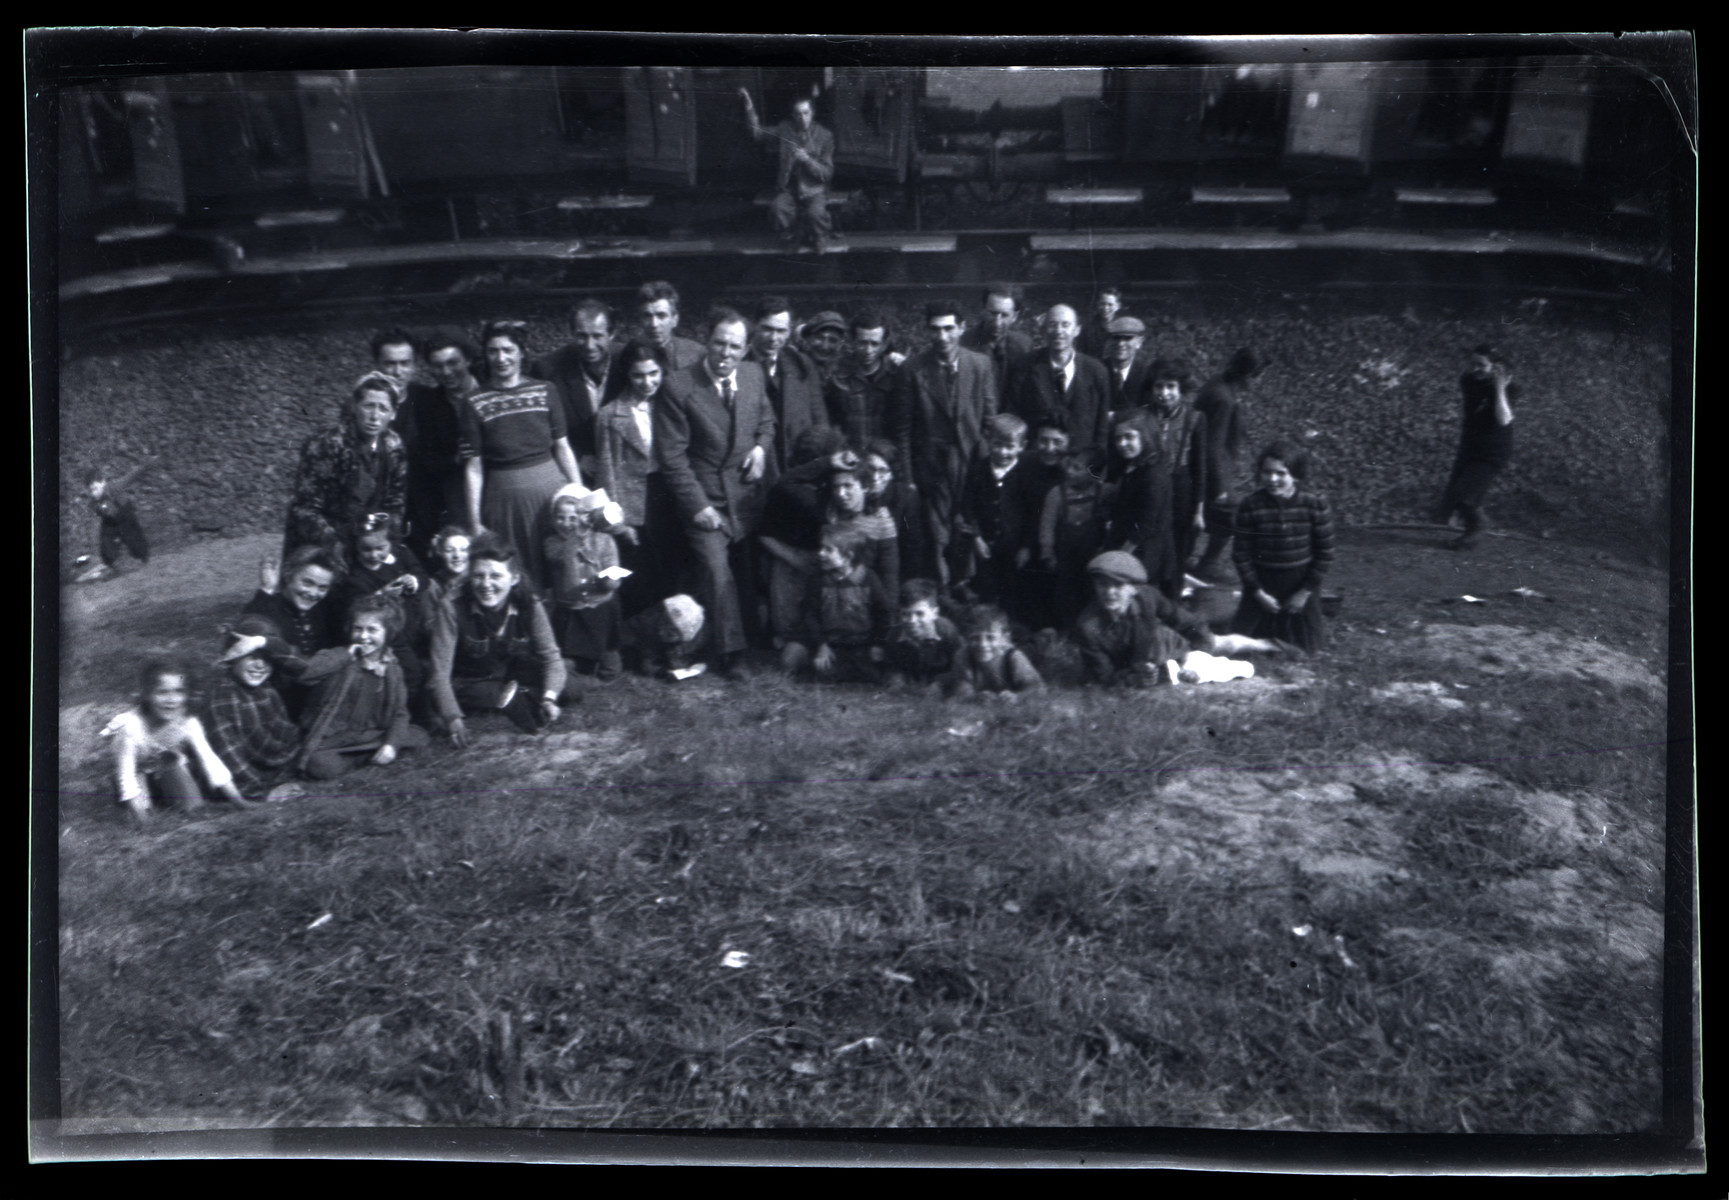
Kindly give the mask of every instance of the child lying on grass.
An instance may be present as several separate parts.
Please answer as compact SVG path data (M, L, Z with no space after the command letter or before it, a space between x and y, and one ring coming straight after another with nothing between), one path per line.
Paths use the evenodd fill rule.
M235 785L230 771L213 749L198 718L191 714L192 676L186 665L175 658L148 660L141 672L137 706L114 717L100 734L112 740L120 801L139 823L146 821L157 803L190 809L203 805L207 789L237 804L247 803Z
M710 626L701 606L691 596L680 594L669 597L632 618L630 626L640 651L640 668L645 674L672 681L690 678L705 672L707 659L712 649Z
M1045 685L1041 675L1024 652L1013 645L1009 619L1001 609L991 605L978 605L969 610L966 621L967 642L944 681L945 694L952 697L970 696L978 692L1012 696L1020 693L1042 691Z
M912 579L902 585L900 618L884 649L890 684L928 685L948 674L965 644L954 623L940 614L938 584L928 579Z

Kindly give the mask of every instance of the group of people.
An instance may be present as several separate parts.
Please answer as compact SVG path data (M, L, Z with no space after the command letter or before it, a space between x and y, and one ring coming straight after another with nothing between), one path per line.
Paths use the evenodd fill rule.
M1024 333L1014 287L988 288L976 321L950 300L924 306L924 347L893 350L888 319L870 308L798 322L784 297L710 314L702 343L681 337L677 289L656 281L635 294L633 335L622 341L607 305L585 300L571 310L569 344L538 354L521 322L490 321L473 344L460 331L382 332L337 424L304 443L289 504L282 557L263 564L259 590L225 638L203 721L191 714L191 672L161 660L146 667L137 709L113 723L122 798L136 812L214 792L244 803L395 757L439 733L466 747L474 714L500 711L526 732L545 730L577 692L633 667L672 680L708 670L734 681L765 665L817 680L1008 694L1041 687L1055 646L1094 684L1140 686L1252 674L1240 655L1313 653L1326 643L1320 588L1335 554L1328 503L1305 485L1309 457L1300 444L1272 440L1246 463L1245 395L1264 362L1245 347L1204 387L1181 360L1147 352L1145 324L1107 299L1085 327L1072 307L1054 304ZM1230 634L1216 634L1182 604L1193 588L1221 581L1227 552L1242 593ZM1509 374L1485 347L1485 366L1464 385L1500 437ZM1448 501L1472 516L1488 475L1463 460ZM1238 499L1238 469L1252 464L1256 488Z

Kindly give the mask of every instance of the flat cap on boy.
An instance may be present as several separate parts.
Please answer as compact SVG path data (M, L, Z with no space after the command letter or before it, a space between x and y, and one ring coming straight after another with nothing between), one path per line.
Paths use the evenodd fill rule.
M1133 556L1123 551L1110 551L1098 555L1087 564L1088 574L1102 576L1113 581L1144 585L1149 581L1144 565Z
M1119 316L1108 323L1106 327L1106 333L1111 336L1143 336L1147 329L1141 320L1132 316Z

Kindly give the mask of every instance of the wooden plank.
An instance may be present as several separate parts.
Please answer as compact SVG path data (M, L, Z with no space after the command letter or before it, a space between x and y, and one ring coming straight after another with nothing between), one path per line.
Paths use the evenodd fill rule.
M1247 204L1285 204L1291 202L1291 195L1286 188L1214 187L1195 186L1191 192L1192 203Z
M264 213L255 218L254 224L261 229L313 226L338 224L346 218L346 209L303 210L275 213Z
M1143 203L1144 191L1139 188L1059 188L1053 187L1046 190L1046 202L1053 204L1080 205L1096 204L1105 205L1130 205Z
M99 245L115 244L159 238L173 231L178 227L170 222L159 224L121 226L99 232L94 238Z
M1493 192L1486 189L1410 188L1402 187L1395 189L1395 199L1397 203L1435 205L1486 206L1497 204L1497 198Z
M653 195L575 195L562 198L556 204L561 211L612 210L637 209L651 207L656 199Z

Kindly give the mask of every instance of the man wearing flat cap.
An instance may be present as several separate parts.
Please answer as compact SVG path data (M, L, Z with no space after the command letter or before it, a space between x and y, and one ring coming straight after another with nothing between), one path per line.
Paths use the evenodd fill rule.
M1112 686L1147 687L1159 681L1161 667L1171 660L1181 661L1190 650L1189 637L1205 637L1205 624L1185 612L1149 584L1144 565L1132 555L1122 551L1108 551L1089 561L1087 570L1094 589L1095 601L1080 615L1073 635L1089 682Z
M847 331L845 319L837 311L823 311L806 321L800 328L799 344L807 356L817 367L821 380L825 385L834 376L844 348Z
M1113 416L1134 409L1146 407L1147 399L1149 361L1143 353L1146 329L1142 320L1131 316L1118 316L1107 324L1103 352L1110 383L1110 409Z

